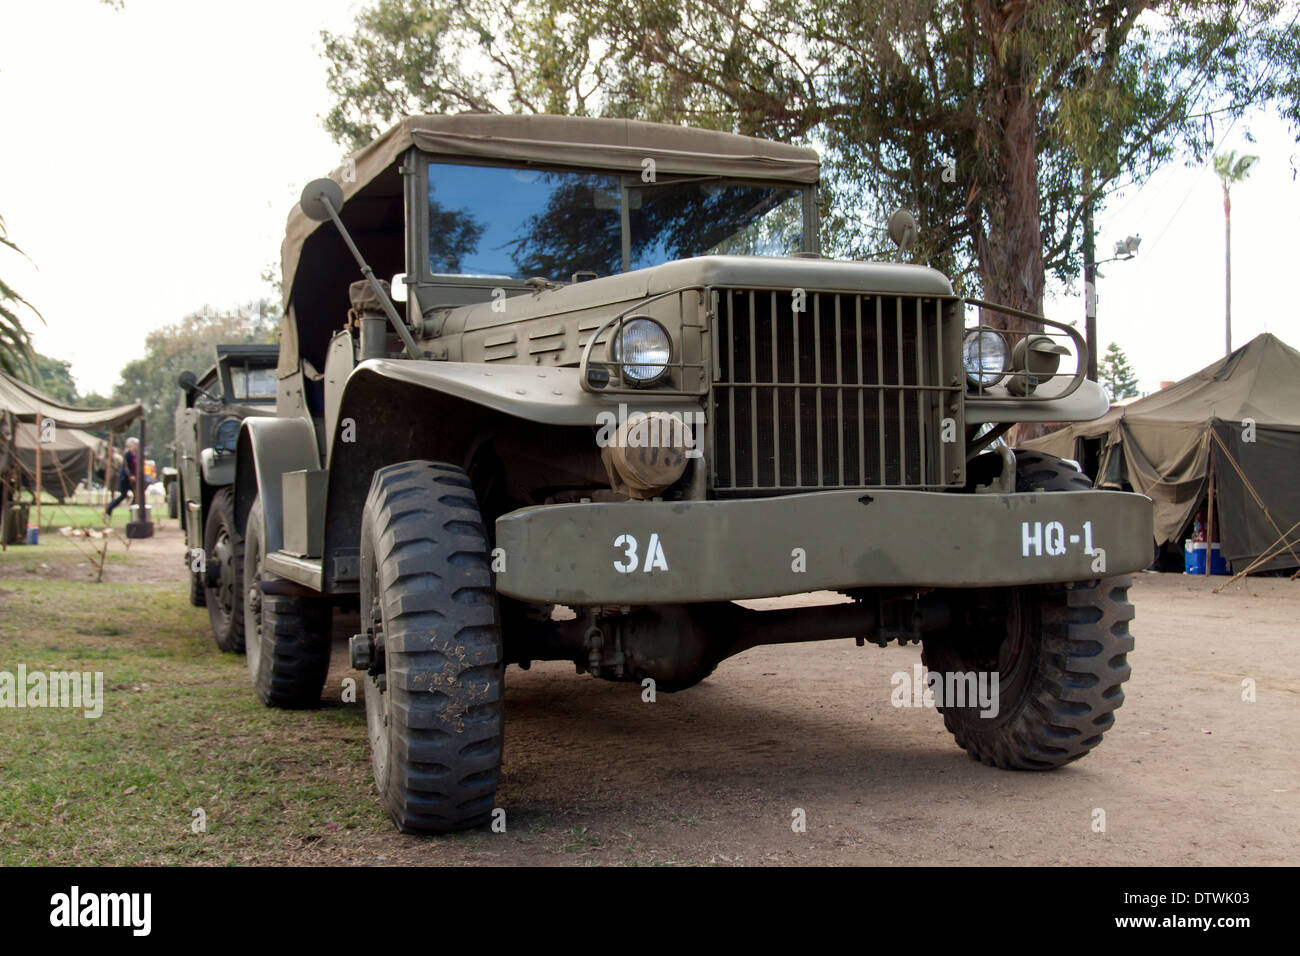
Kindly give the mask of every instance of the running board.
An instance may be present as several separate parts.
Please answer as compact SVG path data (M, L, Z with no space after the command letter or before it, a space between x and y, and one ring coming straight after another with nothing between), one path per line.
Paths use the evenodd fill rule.
M301 557L279 550L266 555L264 566L265 570L278 577L318 593L322 591L323 572L321 560ZM277 582L263 581L262 590L266 593L273 593Z

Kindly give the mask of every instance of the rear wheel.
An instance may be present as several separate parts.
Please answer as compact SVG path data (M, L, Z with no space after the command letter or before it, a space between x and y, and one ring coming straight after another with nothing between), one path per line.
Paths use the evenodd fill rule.
M265 530L260 496L251 507L246 525L246 545L243 577L247 663L256 695L268 706L287 708L305 708L318 706L329 666L332 616L330 607L319 599L295 595L265 593L262 584L282 585L287 583L265 569Z
M374 476L364 508L360 546L361 620L363 632L353 639L353 665L364 670L367 723L376 789L399 831L447 832L476 826L490 819L500 771L503 740L503 657L499 610L491 579L489 539L471 485L462 468L433 462L413 461L382 468Z
M242 592L244 542L235 520L233 494L231 488L221 488L212 498L204 534L205 570L199 573L205 591L203 603L208 607L212 633L218 647L225 652L239 653L244 650L244 614Z

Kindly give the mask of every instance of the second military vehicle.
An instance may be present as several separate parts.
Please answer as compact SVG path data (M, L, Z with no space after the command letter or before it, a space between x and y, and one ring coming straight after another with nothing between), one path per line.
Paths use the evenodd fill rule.
M1129 673L1129 574L1151 561L1151 501L1139 495L1096 491L1068 461L1016 452L998 440L1016 423L1090 420L1108 409L1103 390L1085 379L1086 347L1075 329L1046 318L956 296L946 276L918 264L832 261L819 256L818 156L812 150L729 134L617 119L467 115L409 117L303 192L282 245L285 306L274 417L247 417L238 435L231 520L243 533L247 660L256 693L269 706L318 705L329 660L331 611L360 610L350 661L362 677L374 776L381 800L400 830L443 832L490 819L502 762L504 666L553 659L649 694L692 687L728 657L759 644L833 639L920 642L947 727L970 755L999 768L1052 769L1090 752L1111 724ZM820 590L843 592L844 603L758 613L734 601ZM915 224L900 214L890 228L904 242Z
M173 450L177 478L168 489L169 510L174 499L186 540L185 562L190 574L190 603L208 608L213 637L222 651L241 652L244 645L244 628L242 566L242 533L234 518L233 496L234 456L241 423L248 416L274 415L278 349L276 345L233 344L216 346L216 363L200 377L186 370L178 378L182 396L176 411Z

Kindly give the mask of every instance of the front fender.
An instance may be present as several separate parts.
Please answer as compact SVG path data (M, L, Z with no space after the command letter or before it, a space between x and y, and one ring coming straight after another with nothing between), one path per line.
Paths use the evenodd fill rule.
M598 425L601 411L617 410L620 399L631 411L639 408L670 410L674 407L698 404L699 399L689 396L657 394L648 389L643 400L626 394L607 397L581 389L578 368L540 368L535 366L416 360L372 359L359 364L350 375L342 405L349 406L348 393L374 388L377 379L398 382L445 394L493 411L542 424L571 426Z
M283 523L282 476L286 471L317 470L320 466L314 427L304 418L264 418L246 418L242 424L237 447L235 477L235 514L237 526L243 529L255 497L260 496L265 524L264 544L268 553L281 548Z
M217 487L230 485L233 481L235 476L235 458L228 454L218 455L214 448L204 448L200 454L200 469L203 480L208 484Z

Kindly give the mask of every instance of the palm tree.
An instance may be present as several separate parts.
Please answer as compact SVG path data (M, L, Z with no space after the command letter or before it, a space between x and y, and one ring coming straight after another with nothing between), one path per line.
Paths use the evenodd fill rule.
M34 370L32 345L29 334L15 310L21 306L29 309L40 318L40 312L0 278L0 369L9 374L25 378ZM3 218L0 216L0 245L25 256L21 249L8 238Z
M1230 186L1245 179L1252 166L1257 162L1259 157L1252 155L1237 156L1235 149L1214 156L1214 168L1222 183L1225 219L1225 344L1226 354L1231 354L1232 349L1231 340L1231 219Z

